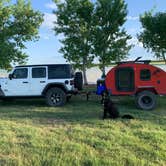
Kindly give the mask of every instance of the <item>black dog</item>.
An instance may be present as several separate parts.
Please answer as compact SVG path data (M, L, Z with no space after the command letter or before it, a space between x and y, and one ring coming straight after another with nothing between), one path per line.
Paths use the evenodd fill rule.
M121 117L121 118L126 119L134 119L134 117L130 115L126 115L128 114L121 116L120 115L120 114L117 108L113 102L111 102L113 101L109 99L105 99L104 102L104 110L103 119L106 119L109 114L109 118L114 119Z

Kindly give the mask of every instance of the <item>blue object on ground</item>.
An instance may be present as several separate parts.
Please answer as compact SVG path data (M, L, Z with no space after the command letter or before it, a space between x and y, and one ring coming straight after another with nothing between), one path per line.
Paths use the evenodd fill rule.
M97 87L97 91L96 94L98 95L102 95L103 93L106 89L105 85L101 84L100 83Z

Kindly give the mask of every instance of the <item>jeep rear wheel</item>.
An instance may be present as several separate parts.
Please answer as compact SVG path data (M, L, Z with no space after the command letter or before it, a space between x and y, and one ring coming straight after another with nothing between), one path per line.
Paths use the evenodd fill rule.
M138 107L139 108L145 110L151 110L155 108L156 106L156 95L153 93L149 91L142 91L144 92L140 92L136 97L136 104Z
M63 106L66 102L66 93L60 88L55 88L57 87L49 89L46 93L46 101L49 106L55 106L53 107L59 106Z

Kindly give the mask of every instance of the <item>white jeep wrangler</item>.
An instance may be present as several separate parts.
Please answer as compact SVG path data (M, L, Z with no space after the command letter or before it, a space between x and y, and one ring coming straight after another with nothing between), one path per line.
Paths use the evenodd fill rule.
M64 105L66 101L71 95L75 93L79 90L82 90L83 81L82 80L82 73L78 72L74 74L74 72L71 65L67 64L55 64L51 65L34 65L20 66L16 66L12 71L8 78L1 78L0 81L0 99L4 100L7 99L11 98L36 97L45 97L46 99L47 104L51 106L60 106Z

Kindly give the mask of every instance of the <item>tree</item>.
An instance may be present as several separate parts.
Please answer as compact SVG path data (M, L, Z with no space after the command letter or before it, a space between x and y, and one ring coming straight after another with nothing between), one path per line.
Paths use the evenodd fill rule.
M93 20L94 25L93 32L93 39L94 53L99 60L99 64L100 68L104 73L105 71L105 67L109 65L112 61L119 61L124 58L125 58L127 54L131 47L127 43L127 41L131 38L122 27L126 20L127 12L127 6L123 0L97 0L95 11L94 22Z
M54 31L55 29L56 34L63 34L64 38L60 41L63 45L61 49L60 48L60 52L64 54L64 58L69 62L73 63L74 64L76 68L80 68L83 72L84 84L87 84L86 69L91 66L91 64L93 60L93 56L91 53L91 35L93 8L94 8L93 3L89 0L67 0L64 2L60 2L56 0L54 1L57 5L57 10L53 12L55 13L57 17L57 22L56 20Z
M56 34L64 34L64 39L60 41L63 45L60 51L69 62L74 63L76 67L82 69L85 83L87 83L86 74L86 69L91 66L95 56L99 59L101 69L104 70L105 66L109 65L112 60L120 60L125 57L131 47L132 46L127 45L127 40L131 38L122 27L126 20L127 12L127 6L123 0L98 0L94 3L89 0L67 0L64 2L55 1L57 5L57 10L53 13L55 13L57 17L57 21L55 25L55 30Z
M43 18L40 12L39 11L35 11L32 9L30 1L26 2L24 1L26 0L17 0L17 3L13 4L10 0L1 0L0 3L0 67L6 69L8 69L11 65L11 63L22 63L26 61L27 55L21 51L26 48L24 43L27 41L36 41L38 38L38 29L43 20Z
M164 13L159 12L154 15L153 16L152 12L145 12L145 14L141 16L140 15L140 20L142 24L143 30L138 36L139 41L143 43L144 48L145 48L149 51L150 51L154 52L156 57L161 59L162 58L165 62L166 64L166 56L165 58L166 50L166 15L165 11Z

